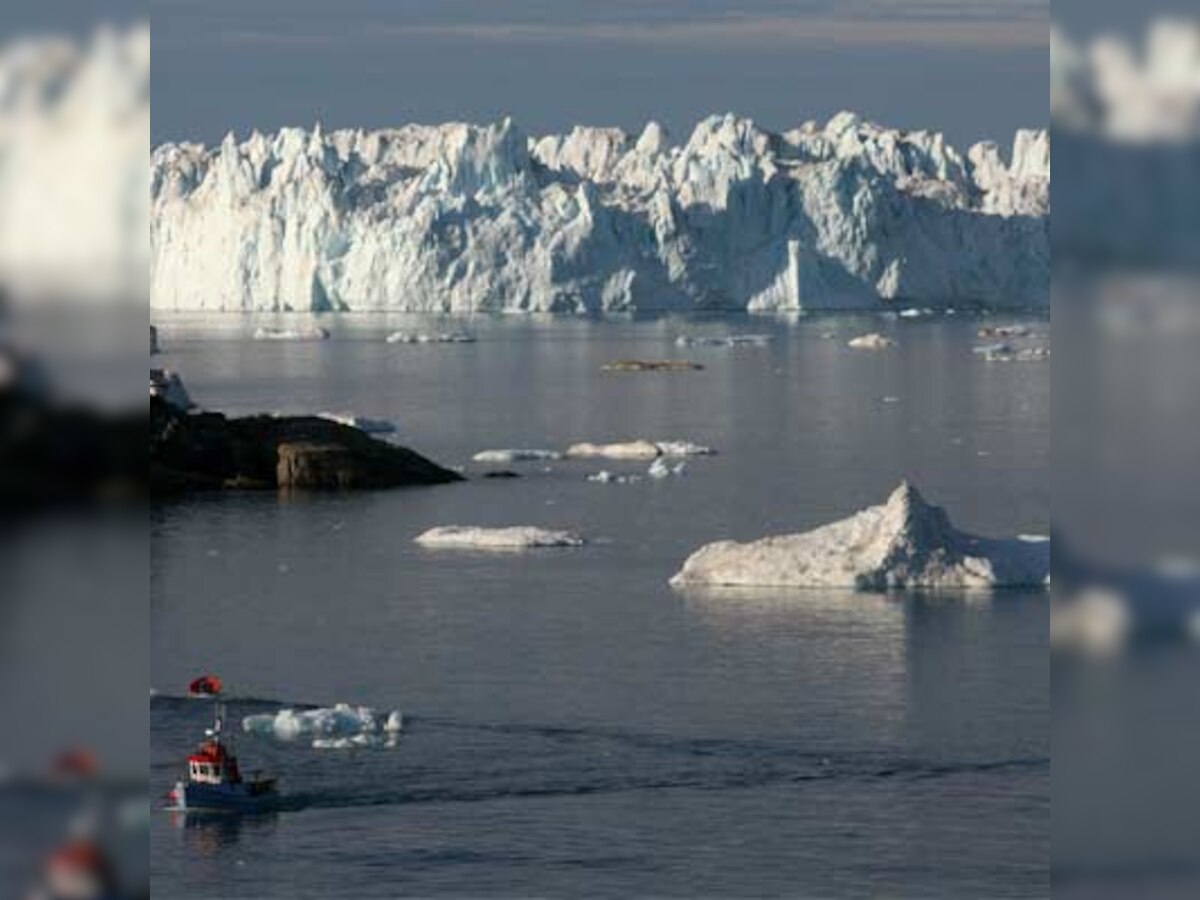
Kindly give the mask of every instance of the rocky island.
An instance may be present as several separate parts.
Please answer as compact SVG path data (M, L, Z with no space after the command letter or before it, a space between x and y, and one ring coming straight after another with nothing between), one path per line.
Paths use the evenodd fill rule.
M317 490L368 489L440 484L462 480L462 476L440 466L409 449L375 439L359 429L318 416L270 416L229 417L217 412L187 412L158 396L150 396L149 464L151 492L158 497L198 490L287 488Z

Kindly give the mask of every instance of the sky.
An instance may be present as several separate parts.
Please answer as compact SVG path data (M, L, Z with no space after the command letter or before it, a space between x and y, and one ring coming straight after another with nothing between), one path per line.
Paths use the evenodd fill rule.
M991 136L1007 144L1017 127L1041 127L1048 121L1048 0L543 0L150 0L153 36L152 140L219 141L225 133L321 123L326 127L384 127L406 122L491 121L509 115L530 135L567 129L576 123L640 129L650 118L661 122L680 141L705 114L733 112L778 130L849 108L894 127L944 129L957 144Z

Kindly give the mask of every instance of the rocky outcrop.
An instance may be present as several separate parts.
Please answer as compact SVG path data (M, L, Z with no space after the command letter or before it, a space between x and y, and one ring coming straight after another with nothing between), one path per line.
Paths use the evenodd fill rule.
M291 417L259 416L232 418L213 412L186 413L152 396L150 408L150 471L152 491L157 495L208 489L263 489L290 488L322 490L382 488L446 483L461 480L461 476L410 450L372 438L361 430L317 417Z
M677 586L840 588L868 591L915 589L980 589L1045 586L1049 575L1050 541L1028 538L995 541L956 530L943 510L926 502L915 487L905 483L895 490L885 504L864 510L844 520L804 533L771 537L749 543L721 542L707 545L692 555L671 582Z
M843 112L823 126L812 123L777 134L732 115L707 118L677 145L652 122L640 137L615 130L579 127L569 134L527 139L512 122L403 127L370 132L287 129L238 142L231 134L217 147L167 143L152 153L151 304L156 309L564 312L724 309L756 311L902 307L907 297L928 305L1038 306L1048 302L1050 142L1046 132L1020 132L1007 153L990 141L961 154L936 132L890 130Z

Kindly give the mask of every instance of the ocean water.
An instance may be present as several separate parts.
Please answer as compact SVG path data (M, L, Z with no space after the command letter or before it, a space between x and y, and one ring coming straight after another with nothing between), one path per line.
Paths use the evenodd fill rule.
M691 460L683 477L603 485L586 480L599 469L643 475L646 463L571 461L512 465L524 477L421 489L341 495L197 497L151 510L150 795L163 796L207 722L208 704L178 698L192 676L213 670L229 685L234 717L342 701L405 712L398 746L331 751L244 735L238 743L244 767L278 774L286 800L280 812L250 819L157 813L151 820L150 867L155 898L297 898L429 896L940 896L1035 897L1050 893L1050 704L1046 597L1040 594L869 596L840 592L679 593L666 581L701 543L813 527L879 501L908 477L962 527L986 533L1046 532L1049 526L1050 364L987 363L971 352L981 320L962 317L907 321L870 316L619 320L332 318L324 343L253 342L249 336L264 319L160 317L161 364L180 371L197 403L231 412L345 410L398 423L398 440L475 476L488 468L469 463L477 450L640 438L690 440L715 447L719 455ZM577 529L590 539L582 549L495 555L425 551L411 541L423 529L442 524L526 524ZM609 360L664 357L695 359L704 371L650 374L603 373ZM677 348L677 334L770 333L766 348ZM479 338L473 345L387 345L389 330L468 330ZM847 339L873 329L893 334L898 345L881 353L846 349Z

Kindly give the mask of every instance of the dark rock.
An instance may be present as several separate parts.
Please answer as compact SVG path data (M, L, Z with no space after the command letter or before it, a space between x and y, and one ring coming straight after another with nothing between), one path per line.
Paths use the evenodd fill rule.
M499 480L510 479L517 479L522 477L519 473L509 470L499 470L495 471L489 471L483 474L482 478Z
M377 440L359 430L326 419L310 416L291 417L257 416L233 418L214 412L185 413L153 397L150 412L150 484L155 495L210 489L274 489L280 487L321 490L364 489L439 484L462 480L461 476L404 447Z

